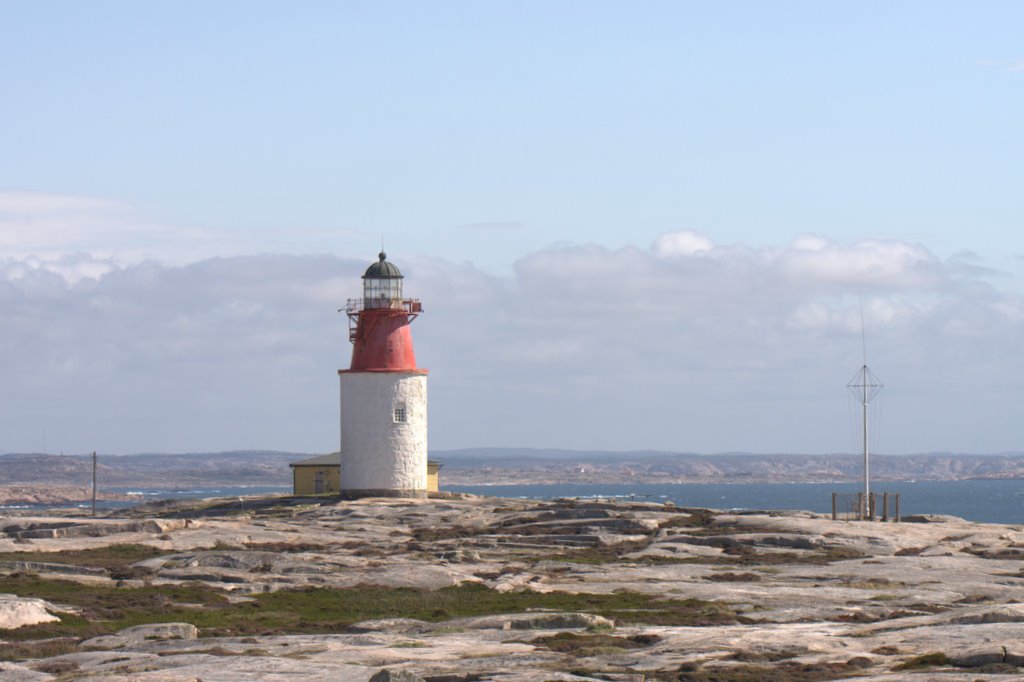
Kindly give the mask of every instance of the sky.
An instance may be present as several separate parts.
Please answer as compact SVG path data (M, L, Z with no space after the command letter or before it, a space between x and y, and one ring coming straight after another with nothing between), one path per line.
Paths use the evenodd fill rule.
M343 302L360 294L360 276L383 245L427 311L412 324L418 359L430 372L430 448L493 446L703 452L826 453L859 451L859 428L846 385L865 359L886 386L872 405L872 450L889 453L1021 451L1024 332L1024 52L1020 3L868 2L175 2L6 0L0 14L0 452L175 452L257 449L328 452L337 444L337 371L350 361Z

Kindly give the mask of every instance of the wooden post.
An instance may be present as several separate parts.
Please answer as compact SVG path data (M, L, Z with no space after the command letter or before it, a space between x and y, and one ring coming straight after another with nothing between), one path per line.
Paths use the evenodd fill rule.
M888 501L889 495L886 491L883 494L883 507L881 517L881 522L887 522L889 519L888 511L889 507L889 503Z
M832 520L835 521L837 520L837 493L832 491Z
M868 520L873 521L875 520L876 512L876 493L870 492L868 499Z
M96 451L93 451L92 456L92 516L96 517L97 479L97 456Z
M900 495L898 492L895 496L895 522L900 523Z

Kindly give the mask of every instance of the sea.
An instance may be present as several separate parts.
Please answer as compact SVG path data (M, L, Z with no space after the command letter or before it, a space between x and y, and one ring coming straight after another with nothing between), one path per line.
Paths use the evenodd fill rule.
M579 484L467 486L444 486L447 490L502 497L535 499L572 498L601 498L673 503L678 506L733 510L805 510L829 514L832 509L832 492L845 494L847 500L863 488L861 483L840 483L620 484ZM922 514L942 514L956 516L973 521L1024 525L1024 479L997 479L990 480L924 481L890 481L874 483L871 490L878 495L880 509L882 493L899 494L901 515Z
M613 484L576 484L467 486L463 485L442 485L445 490L508 498L539 499L565 498L634 500L664 503L671 502L677 506L710 508L724 510L806 510L822 513L831 513L833 491L849 496L862 489L858 483L809 483L645 484L641 483ZM888 481L875 483L872 490L880 496L885 492L900 495L900 515L923 514L946 514L978 522L1024 524L1024 479L933 481ZM139 501L223 497L239 497L240 509L244 508L244 496L290 492L290 486L259 486L237 487L220 486L183 489L137 488L109 488L109 492L137 494ZM57 505L0 505L0 515L5 509L40 510L71 506L89 507L91 502L81 501ZM104 509L126 508L138 502L99 501L96 507Z

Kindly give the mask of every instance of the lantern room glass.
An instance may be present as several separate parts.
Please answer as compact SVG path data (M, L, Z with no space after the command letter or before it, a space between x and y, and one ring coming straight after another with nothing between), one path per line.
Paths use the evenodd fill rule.
M402 297L402 277L364 277L364 307L369 308L386 308L401 307Z

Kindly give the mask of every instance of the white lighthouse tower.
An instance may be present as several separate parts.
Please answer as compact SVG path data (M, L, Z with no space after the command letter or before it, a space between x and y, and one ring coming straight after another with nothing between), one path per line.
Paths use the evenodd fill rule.
M363 276L363 299L349 299L345 309L349 319L349 336L353 346L350 369L338 371L340 379L340 484L342 496L351 498L373 496L424 497L427 490L427 370L417 368L409 324L422 310L419 300L403 298L403 276L395 265L387 261L382 251Z

